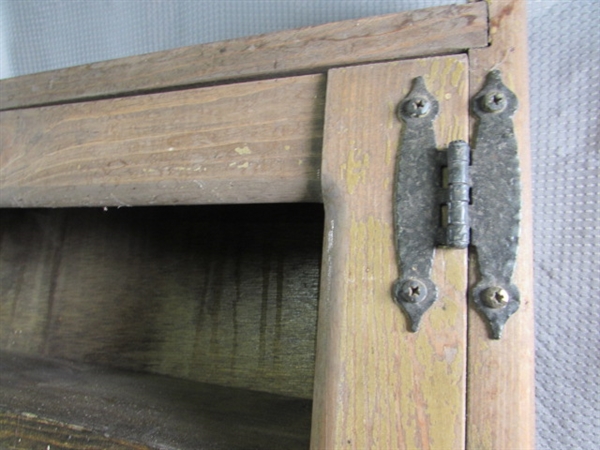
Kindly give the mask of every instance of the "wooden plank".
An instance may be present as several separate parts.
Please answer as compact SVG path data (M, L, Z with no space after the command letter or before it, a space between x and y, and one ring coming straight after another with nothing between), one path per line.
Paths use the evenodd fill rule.
M61 450L97 450L101 449L108 450L151 450L149 446L124 441L107 437L100 431L91 431L80 426L65 424L57 421L40 418L32 413L18 414L5 413L0 411L0 446L5 449L16 450L44 449Z
M518 97L519 107L514 120L521 165L522 195L522 226L515 278L515 283L520 290L521 302L519 310L508 320L501 339L497 341L488 339L488 331L484 322L475 310L470 309L469 314L468 416L467 445L470 449L503 449L508 448L535 449L534 347L534 331L533 278L531 175L529 130L529 110L526 17L526 0L489 0L491 45L487 48L470 52L470 85L471 95L475 95L482 87L486 74L493 69L501 70L504 82Z
M323 228L323 206L316 204L246 205L201 207L38 210L16 209L2 211L0 223L0 349L32 355L44 355L228 386L306 398L312 398L320 259Z
M330 67L419 56L461 52L468 48L485 46L487 42L487 17L485 4L444 6L362 19L345 21L245 38L194 46L18 77L0 81L0 109L7 109L124 94L262 76L276 76L321 71Z
M439 299L425 315L419 333L409 333L406 319L391 297L391 286L398 276L393 235L392 200L395 161L400 138L401 124L395 115L396 107L408 92L413 78L424 75L429 90L441 101L440 113L435 126L439 143L468 137L467 101L468 89L466 56L442 57L333 70L329 72L322 174L326 212L324 252L319 310L312 438L312 448L457 449L464 447L466 339L466 252L462 250L440 250L436 252L433 279L439 290Z
M91 365L49 359L29 358L0 351L0 447L4 449L112 449L116 450L169 449L191 450L202 449L227 450L242 450L252 448L305 449L309 443L311 401L240 389L228 388L166 377L107 369Z
M124 206L178 204L298 202L320 200L320 184L319 177L325 80L323 75L305 76L126 98L2 112L0 116L0 207Z

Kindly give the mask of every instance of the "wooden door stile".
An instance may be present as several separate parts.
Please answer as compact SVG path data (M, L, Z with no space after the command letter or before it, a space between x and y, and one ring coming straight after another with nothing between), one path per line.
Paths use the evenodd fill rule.
M533 275L531 177L529 129L529 107L525 0L489 0L490 18L490 45L483 49L469 50L471 95L475 95L481 88L488 72L497 69L501 71L504 83L517 95L519 106L514 118L515 130L521 166L522 200L521 233L514 280L520 291L521 301L519 309L507 322L501 340L488 340L487 324L473 308L469 308L467 443L468 449L535 449L534 347ZM476 283L475 263L471 261L471 284Z
M328 76L322 179L326 216L321 288L318 322L316 368L312 433L312 449L416 448L421 449L463 448L465 419L466 309L466 250L436 250L433 277L439 288L439 299L425 316L418 333L410 333L405 316L392 299L392 284L398 275L393 234L392 207L394 170L401 133L401 124L396 116L396 107L410 89L413 77L424 76L429 90L440 100L440 114L435 123L438 142L445 143L457 139L466 139L468 131L467 102L467 56L459 55L331 70Z

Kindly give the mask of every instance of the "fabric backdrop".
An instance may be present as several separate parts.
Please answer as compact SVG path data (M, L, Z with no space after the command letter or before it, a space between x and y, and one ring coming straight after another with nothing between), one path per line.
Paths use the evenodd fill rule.
M600 225L598 208L600 81L600 0L528 0L535 231L536 349L536 384L538 449L598 449L600 444L600 399L598 387L600 378L599 333L600 271L599 253ZM452 0L130 0L0 0L0 74L1 78L189 45L309 25L456 2Z

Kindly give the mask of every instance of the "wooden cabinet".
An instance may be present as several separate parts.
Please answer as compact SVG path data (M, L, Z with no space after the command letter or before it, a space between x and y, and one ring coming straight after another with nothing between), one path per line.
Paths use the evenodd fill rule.
M492 0L337 23L129 58L1 81L0 205L2 210L0 312L2 443L19 449L52 442L52 448L161 448L307 448L393 448L534 448L532 299L527 92L524 2ZM468 250L436 250L432 275L440 295L414 334L390 293L398 274L392 212L394 169L404 129L395 110L420 75L441 105L434 127L439 145L474 135L469 102L492 69L499 69L521 105L514 119L522 170L524 212L515 280L523 297L501 340L490 340L484 320L467 301L467 290L479 276Z

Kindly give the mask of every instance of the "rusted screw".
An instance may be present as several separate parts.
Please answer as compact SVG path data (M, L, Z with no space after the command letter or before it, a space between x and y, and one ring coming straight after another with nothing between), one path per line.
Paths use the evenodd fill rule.
M402 113L406 116L412 118L417 118L426 116L430 112L431 108L431 102L426 98L420 97L407 100L403 105L402 109Z
M496 286L492 286L482 291L481 296L482 301L486 306L490 308L497 309L505 307L508 303L509 299L509 295L505 289Z
M400 292L402 296L403 300L412 303L416 303L422 301L427 295L427 289L425 285L420 281L415 279L411 279L403 282L401 286Z
M506 97L503 93L496 91L492 91L484 95L481 99L481 106L485 111L495 113L503 111L507 105L507 101Z

